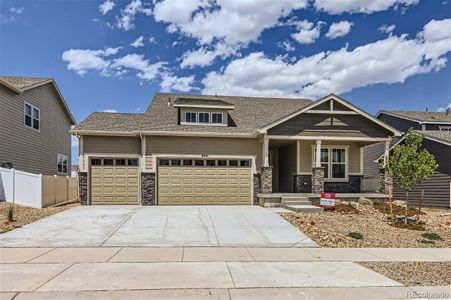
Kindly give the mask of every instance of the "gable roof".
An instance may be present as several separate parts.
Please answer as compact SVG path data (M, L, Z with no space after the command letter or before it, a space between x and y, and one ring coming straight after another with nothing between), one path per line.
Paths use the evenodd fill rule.
M16 93L21 94L28 90L41 86L45 84L51 83L55 89L59 97L59 99L69 119L70 119L71 125L75 125L76 123L74 118L56 83L52 78L45 78L27 77L5 76L0 76L0 83L10 89Z
M386 110L382 110L375 116L377 117L381 114L385 114L420 123L434 123L451 124L451 113L441 112L432 112L412 111L408 111Z
M217 135L252 136L258 134L258 129L269 123L312 103L312 100L302 99L268 98L256 97L230 96L195 95L181 94L172 94L156 93L147 110L144 114L139 114L95 113L91 115L86 119L73 128L72 132L77 133L83 133L83 131L96 131L104 133L110 132L159 133L170 133L184 135L206 134L209 133ZM178 110L174 108L174 102L179 99L185 99L195 102L200 101L205 102L211 100L221 101L234 106L235 110L229 110L230 122L231 126L187 125L178 125Z
M348 108L352 111L379 125L380 126L391 132L396 136L401 136L401 132L389 125L376 118L334 94L330 94L304 107L300 108L300 109L275 121L267 124L267 125L260 129L260 132L265 132L269 129L282 123L292 118L326 102L330 100L333 100L343 105Z

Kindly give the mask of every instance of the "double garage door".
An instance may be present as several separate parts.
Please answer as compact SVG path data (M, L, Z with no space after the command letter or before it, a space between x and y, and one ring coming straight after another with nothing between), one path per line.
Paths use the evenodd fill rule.
M158 159L158 205L213 205L217 204L232 205L250 205L252 197L252 179L251 160L223 159Z
M139 198L139 176L138 159L91 159L91 204L95 205L118 204L126 204L135 205L140 203Z

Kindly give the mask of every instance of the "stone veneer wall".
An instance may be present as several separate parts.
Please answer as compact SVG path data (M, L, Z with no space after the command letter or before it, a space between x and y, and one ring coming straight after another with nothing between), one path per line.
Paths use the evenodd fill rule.
M261 193L272 193L272 166L267 166L269 167L262 167L261 170L260 185Z
M155 193L156 189L155 188L155 173L141 173L141 196L142 200L141 202L142 206L155 205L156 196Z
M296 193L311 193L312 191L312 176L310 175L293 175L293 192Z
M88 176L87 172L80 172L78 173L79 187L79 196L80 204L83 205L87 205L88 203Z
M360 181L363 176L355 175L350 175L349 177L349 181L347 182L325 182L324 185L324 189L326 192L337 193L360 193Z
M323 167L316 167L312 168L312 193L316 193L315 194L319 193L324 192L324 172L325 168Z
M392 180L388 174L386 173L384 168L379 169L378 185L377 192L383 194L388 194L389 192L389 187L392 186Z
M254 174L253 177L253 198L254 204L258 204L259 202L257 195L259 193L261 193L260 175L261 174Z

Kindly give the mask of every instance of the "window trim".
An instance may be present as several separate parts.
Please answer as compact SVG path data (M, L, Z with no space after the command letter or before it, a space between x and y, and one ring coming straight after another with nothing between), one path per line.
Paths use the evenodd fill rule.
M321 145L321 149L328 149L329 156L328 157L328 170L327 179L325 174L324 182L349 182L349 146L347 145ZM333 163L332 160L332 150L335 149L341 149L345 150L345 177L343 178L333 178L332 175L332 167ZM315 155L316 145L312 145L312 168L315 167L315 161L316 157Z
M57 173L60 174L65 174L67 175L69 170L68 167L68 156L60 153L57 153ZM62 158L61 171L59 171L59 165L60 157ZM66 161L66 172L64 172L64 161Z
M439 131L447 132L451 132L451 126L446 126L440 125L439 127Z
M182 112L184 116L184 121L179 122L182 125L187 125L208 126L228 126L224 122L225 119L224 112L220 112L212 111L214 112L200 111L186 110ZM222 115L222 122L220 123L213 123L212 120L213 114L218 114ZM201 113L203 113L208 114L208 118L209 122L201 122L199 121L199 117ZM187 115L188 113L192 113L196 115L196 122L188 122L187 119Z
M39 108L26 101L24 101L23 112L24 116L23 123L25 127L30 128L39 132L40 132L41 126L41 112ZM39 129L34 128L33 124L33 120L35 119L33 116L33 109L35 109L38 111L39 115L39 119L37 119L39 123ZM26 115L27 117L26 111L26 107L27 105L31 107L31 126L28 126L26 123Z

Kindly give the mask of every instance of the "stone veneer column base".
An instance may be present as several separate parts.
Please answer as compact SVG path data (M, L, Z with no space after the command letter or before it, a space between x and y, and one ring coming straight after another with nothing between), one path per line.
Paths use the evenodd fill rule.
M261 193L272 193L272 166L267 166L269 167L262 167L261 170L261 176L260 180L261 184L260 183Z
M259 204L259 201L257 195L259 193L261 193L260 176L260 174L254 174L253 177L253 203L255 204Z
M324 167L316 167L312 168L312 193L316 193L315 194L319 193L324 192Z
M379 170L378 185L377 192L383 194L388 194L389 190L389 187L392 186L392 180L386 172L384 168L380 168Z
M78 173L79 189L79 195L80 205L87 205L88 203L88 176L87 172L80 172Z
M156 201L155 190L155 173L141 173L141 204L144 206L155 205Z

